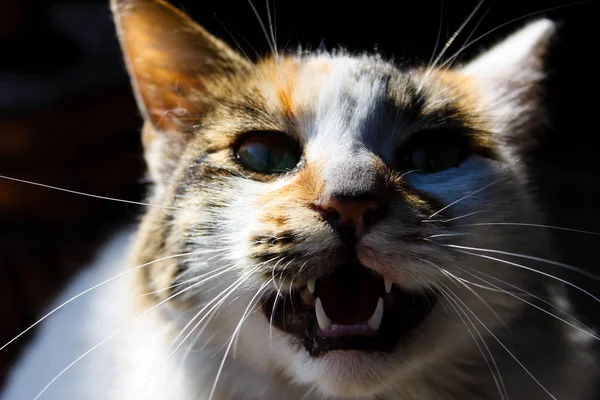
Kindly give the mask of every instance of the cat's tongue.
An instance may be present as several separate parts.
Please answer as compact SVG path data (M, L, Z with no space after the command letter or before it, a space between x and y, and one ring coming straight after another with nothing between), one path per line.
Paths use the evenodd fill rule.
M357 336L371 336L377 334L383 315L383 296L385 296L385 287L383 278L371 272L364 267L356 265L344 265L333 274L320 279L315 284L315 311L319 328L318 335L324 337L337 337L350 335Z

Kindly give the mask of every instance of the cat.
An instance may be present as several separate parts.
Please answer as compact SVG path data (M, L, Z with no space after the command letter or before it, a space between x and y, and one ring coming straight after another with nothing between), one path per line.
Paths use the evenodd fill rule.
M543 224L544 216L528 191L530 173L522 161L522 145L545 121L539 93L544 79L544 60L557 27L548 19L534 20L464 66L451 67L437 60L425 66L401 68L376 56L324 52L277 55L251 63L164 0L112 0L112 9L133 89L145 122L142 137L153 187L142 223L115 236L92 264L64 290L11 375L1 399L416 399L423 400L524 399L594 399L599 367L591 349L599 336L574 318L552 258L552 241L542 229L533 237L514 226L518 223Z

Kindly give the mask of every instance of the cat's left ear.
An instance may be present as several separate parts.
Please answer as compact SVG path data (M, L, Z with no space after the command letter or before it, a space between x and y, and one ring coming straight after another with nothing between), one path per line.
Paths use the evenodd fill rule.
M539 86L544 77L544 62L553 36L556 30L555 23L547 19L542 19L530 23L475 59L458 71L463 74L475 79L482 92L486 106L494 121L494 129L500 132L508 132L513 135L520 134L519 130L528 129L534 124L538 123L543 114L539 102Z

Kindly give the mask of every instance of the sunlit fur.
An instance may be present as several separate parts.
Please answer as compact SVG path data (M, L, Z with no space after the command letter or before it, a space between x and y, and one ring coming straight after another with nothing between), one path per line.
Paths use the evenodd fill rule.
M398 67L375 56L324 53L267 58L253 65L162 1L113 1L113 6L125 56L142 112L145 117L144 140L150 173L155 185L149 202L170 208L149 208L141 223L131 255L131 267L153 263L136 271L132 293L149 295L132 299L142 311L170 299L150 314L154 325L164 327L167 337L151 344L144 339L116 347L121 358L140 353L155 354L159 365L184 338L188 338L162 370L148 369L145 356L130 365L116 363L121 384L136 375L120 393L106 392L112 381L93 374L93 365L81 380L57 381L53 389L57 399L93 386L84 398L123 398L122 393L136 393L148 378L164 383L144 392L144 398L160 398L277 399L361 398L368 399L502 399L504 386L510 399L575 399L590 399L596 365L587 352L593 338L525 303L523 299L556 314L557 310L533 297L538 296L564 308L559 282L513 264L519 264L555 275L555 269L541 262L468 248L494 250L552 259L551 243L540 229L534 233L511 226L473 226L482 222L544 222L528 191L529 177L521 158L519 143L544 122L537 100L543 75L543 57L555 28L550 20L535 21L471 63L448 70L438 66ZM376 193L386 207L385 217L362 234L356 249L360 263L410 290L434 289L440 299L430 316L391 354L334 351L318 358L310 357L297 339L272 327L260 308L262 295L305 285L308 279L329 273L344 260L344 243L313 208L331 191L351 191L360 186ZM449 126L467 130L472 154L458 167L432 174L398 170L396 156L410 137L426 129ZM265 175L247 170L236 161L233 149L240 136L250 131L279 131L299 142L303 157L297 169L281 175ZM133 328L136 335L154 338L155 332ZM179 376L168 395L163 390ZM511 261L512 266L488 257Z

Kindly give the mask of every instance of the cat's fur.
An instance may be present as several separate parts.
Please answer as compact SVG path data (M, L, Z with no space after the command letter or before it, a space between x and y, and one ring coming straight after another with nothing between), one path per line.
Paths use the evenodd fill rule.
M555 28L550 20L535 21L467 65L455 68L399 68L376 57L328 53L276 56L251 64L162 0L112 0L113 11L135 93L146 122L143 137L150 174L155 183L149 207L136 234L129 259L132 271L75 300L44 323L34 342L14 370L2 398L8 400L31 399L67 365L89 349L93 350L52 383L40 398L71 399L189 399L267 399L306 399L339 398L440 400L500 399L503 385L510 399L592 399L598 370L590 349L593 336L552 306L570 312L559 282L518 266L523 265L554 275L556 271L541 262L468 248L488 249L552 258L550 241L541 230L534 236L511 225L476 225L472 222L544 222L528 190L528 173L521 160L524 142L544 121L539 99L544 57ZM342 263L344 243L313 207L332 193L376 192L387 207L385 216L358 237L355 250L360 263L407 289L435 288L439 298L431 314L391 354L336 350L319 357L310 356L298 339L271 326L259 305L266 294L305 287L309 279L327 274ZM470 131L471 146L478 150L458 167L431 174L405 174L395 168L395 152L415 133L433 127L459 125ZM301 145L303 157L297 169L282 175L266 175L247 170L236 161L233 149L241 135L254 131L283 131ZM72 283L57 304L119 273L125 263L128 234L118 235L90 268ZM187 337L182 347L171 357L173 339ZM567 319L571 326L542 312L540 308ZM199 280L165 289L199 275ZM458 278L481 285L459 284ZM193 323L177 337L191 319Z

